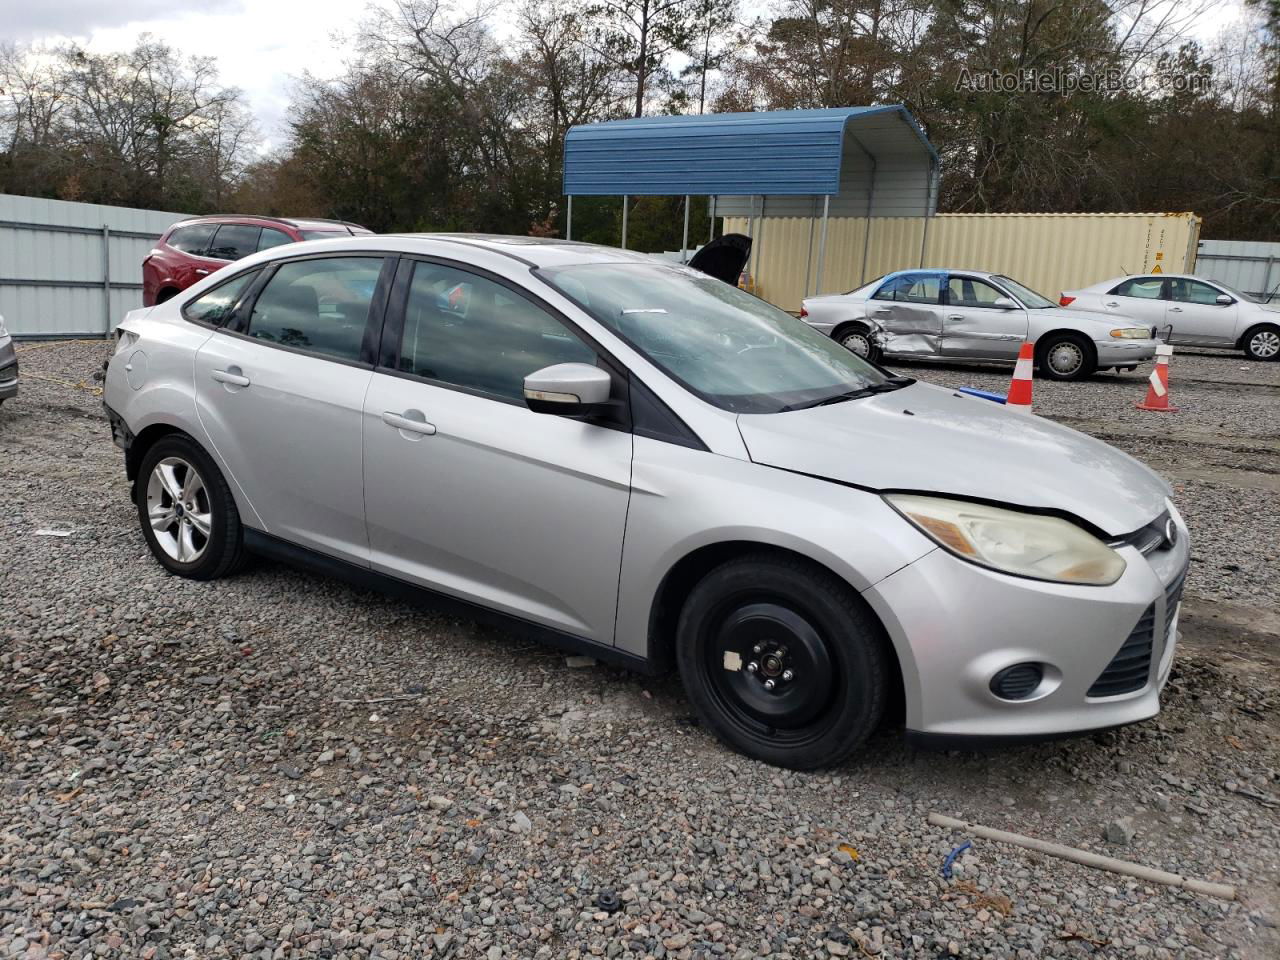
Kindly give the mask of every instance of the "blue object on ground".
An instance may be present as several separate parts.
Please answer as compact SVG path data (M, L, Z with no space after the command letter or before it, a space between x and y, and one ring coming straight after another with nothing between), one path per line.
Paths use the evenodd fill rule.
M954 848L945 858L941 871L942 876L947 879L950 879L952 875L952 866L957 857L972 846L970 841L965 841L964 843Z
M959 387L958 392L983 399L988 400L1002 404L1006 404L1006 396L1000 394L967 387Z

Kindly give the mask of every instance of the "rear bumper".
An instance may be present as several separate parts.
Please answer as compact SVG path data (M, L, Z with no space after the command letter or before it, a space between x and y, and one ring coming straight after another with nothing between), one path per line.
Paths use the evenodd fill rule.
M1160 710L1159 696L1171 670L1177 634L1177 591L1190 555L1184 526L1176 547L1145 556L1132 546L1120 549L1128 565L1120 580L1107 587L1069 586L1009 576L978 567L938 549L875 585L864 594L890 634L902 668L909 740L934 746L1049 739L1124 725L1154 717ZM1004 700L991 690L992 678L1003 669L1026 662L1043 666L1043 681L1026 699ZM1148 626L1148 654L1139 677L1117 694L1104 693L1103 676L1111 677L1145 622Z

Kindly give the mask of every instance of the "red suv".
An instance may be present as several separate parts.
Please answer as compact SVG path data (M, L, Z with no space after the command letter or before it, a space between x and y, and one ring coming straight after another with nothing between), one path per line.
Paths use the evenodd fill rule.
M284 219L271 217L226 215L195 218L181 221L170 227L143 261L143 302L145 307L161 303L229 263L261 250L289 243L372 233L365 228L348 222L319 219Z

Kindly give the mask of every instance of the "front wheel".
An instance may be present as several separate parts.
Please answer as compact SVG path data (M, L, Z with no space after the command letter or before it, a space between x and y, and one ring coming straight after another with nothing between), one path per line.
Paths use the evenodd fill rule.
M844 347L857 355L876 363L880 356L880 349L876 345L867 331L857 327L851 327L839 332L836 339Z
M212 459L190 438L180 433L160 438L144 455L139 468L136 495L139 518L144 536L155 558L169 572L192 579L209 580L222 576L238 566L243 553L242 532L238 511L228 485Z
M753 758L782 767L808 769L832 765L852 754L877 727L883 714L888 678L883 630L850 586L829 572L798 559L776 557L765 554L731 560L711 571L695 586L682 609L677 632L677 659L685 690L701 721L728 745Z
M1265 325L1252 330L1244 337L1244 351L1249 359L1257 361L1273 361L1280 357L1280 327Z
M1096 361L1092 345L1082 336L1075 334L1053 334L1041 341L1037 346L1037 360L1041 375L1048 379L1063 381L1083 380L1092 375L1096 369Z

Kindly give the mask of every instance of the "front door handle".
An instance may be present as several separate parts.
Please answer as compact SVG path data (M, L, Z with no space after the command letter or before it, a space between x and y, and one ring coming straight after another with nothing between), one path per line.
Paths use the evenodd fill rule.
M204 276L208 275L210 272L209 270L201 268L196 268L194 271L196 274Z
M210 375L213 380L226 384L241 387L248 387L251 382L249 377L243 375L240 368L232 366L225 370L213 370Z
M390 411L384 411L382 415L383 422L402 431L429 436L436 434L436 425L427 422L423 419L416 419L424 416L420 411L408 410L401 414ZM411 414L417 416L411 418Z
M1105 306L1114 308L1115 307L1119 307L1120 305L1118 302L1113 300L1114 301L1108 301L1104 303Z
M1169 308L1169 311L1173 313L1179 313L1183 312L1183 308L1174 306Z
M959 322L964 321L965 317L961 315L948 315L946 319L950 322Z

